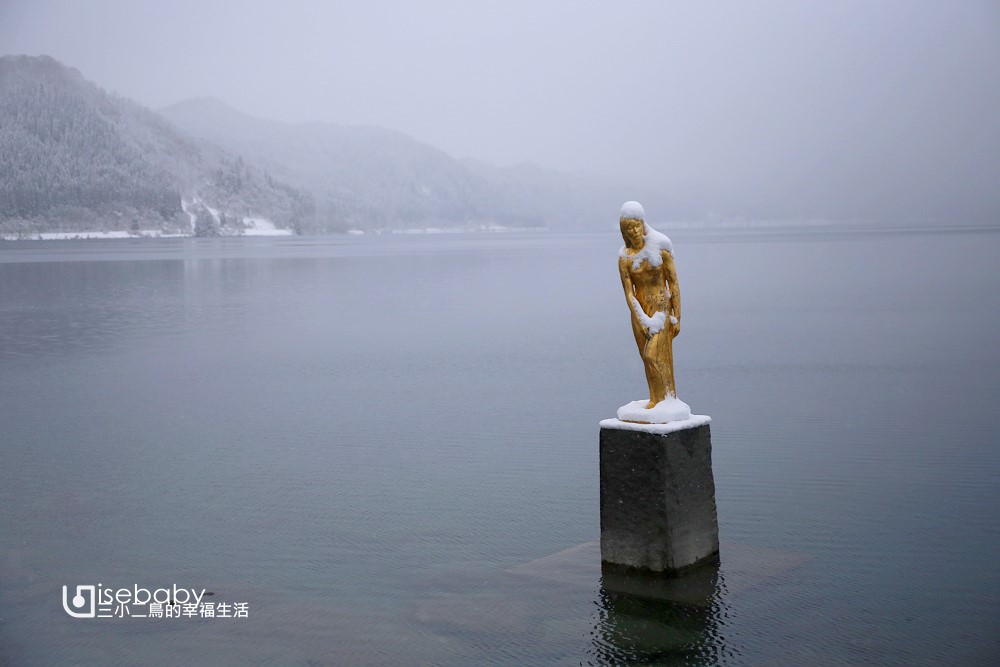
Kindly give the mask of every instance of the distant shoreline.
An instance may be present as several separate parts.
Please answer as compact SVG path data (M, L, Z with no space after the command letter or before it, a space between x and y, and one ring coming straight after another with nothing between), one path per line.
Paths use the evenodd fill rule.
M250 237L287 237L297 235L292 229L252 229L248 228L239 233L200 237L191 233L173 233L156 229L132 231L102 231L92 230L65 232L39 232L28 234L0 234L0 241L14 241L116 239L181 238L228 238L245 236ZM410 228L366 230L353 229L326 234L331 235L371 236L376 235L423 235L473 233L496 233L549 231L544 228L534 227L508 227L493 225L479 226Z
M710 238L723 237L740 238L746 235L755 236L776 234L802 236L840 234L864 234L979 233L1000 232L1000 224L954 224L934 223L894 224L807 222L756 221L749 223L730 223L676 222L664 224L662 228L672 233L686 233L707 234ZM0 241L39 241L191 238L285 237L300 236L295 231L287 229L257 229L247 228L239 233L200 237L189 232L179 233L155 229L132 231L103 231L93 230L58 232L40 232L16 234L0 233ZM479 226L349 230L325 233L317 236L374 236L533 233L591 234L592 230L563 230L540 227L508 227L492 225Z
M118 231L91 231L57 232L40 232L29 234L0 234L0 240L8 241L71 240L112 239L180 238L196 238L195 234L185 233L171 233L160 230ZM273 230L247 230L241 234L221 235L226 237L237 236L295 236L293 230L275 229Z

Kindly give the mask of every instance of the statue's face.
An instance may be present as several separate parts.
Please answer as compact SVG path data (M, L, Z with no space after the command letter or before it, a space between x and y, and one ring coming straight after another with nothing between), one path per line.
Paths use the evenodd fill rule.
M627 247L639 249L644 245L644 235L645 227L643 221L635 218L624 218L620 220L620 228Z

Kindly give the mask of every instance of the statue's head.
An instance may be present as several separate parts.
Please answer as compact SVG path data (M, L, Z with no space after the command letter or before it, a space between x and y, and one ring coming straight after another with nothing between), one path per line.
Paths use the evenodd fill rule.
M645 230L644 209L638 202L630 201L623 204L620 214L620 228L626 247L632 249L641 249L644 244Z

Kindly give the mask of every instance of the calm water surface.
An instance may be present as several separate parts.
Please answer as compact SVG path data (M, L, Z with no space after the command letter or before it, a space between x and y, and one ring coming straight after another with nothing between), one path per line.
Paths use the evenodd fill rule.
M480 664L987 665L1000 663L1000 457L999 232L986 232L673 234L684 303L683 333L675 344L680 395L711 422L723 561L705 600L687 604L622 593L603 580L592 548L577 559L582 578L562 582L507 570L598 538L597 422L646 391L617 276L615 234L34 242L0 243L0 665ZM212 591L216 602L249 602L248 619L72 619L62 610L62 585L99 584L108 587L179 585ZM746 563L746 548L772 555L772 568Z

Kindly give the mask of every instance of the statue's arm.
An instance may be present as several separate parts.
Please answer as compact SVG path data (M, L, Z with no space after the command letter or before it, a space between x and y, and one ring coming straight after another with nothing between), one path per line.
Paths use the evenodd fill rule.
M628 270L629 260L620 257L619 262L619 270L622 284L631 318L636 321L638 319L633 306L632 301L635 297L634 287Z
M671 253L667 250L663 250L662 255L665 278L670 295L670 310L669 315L676 319L676 323L672 323L673 333L674 337L680 333L681 307L681 296L674 261Z

